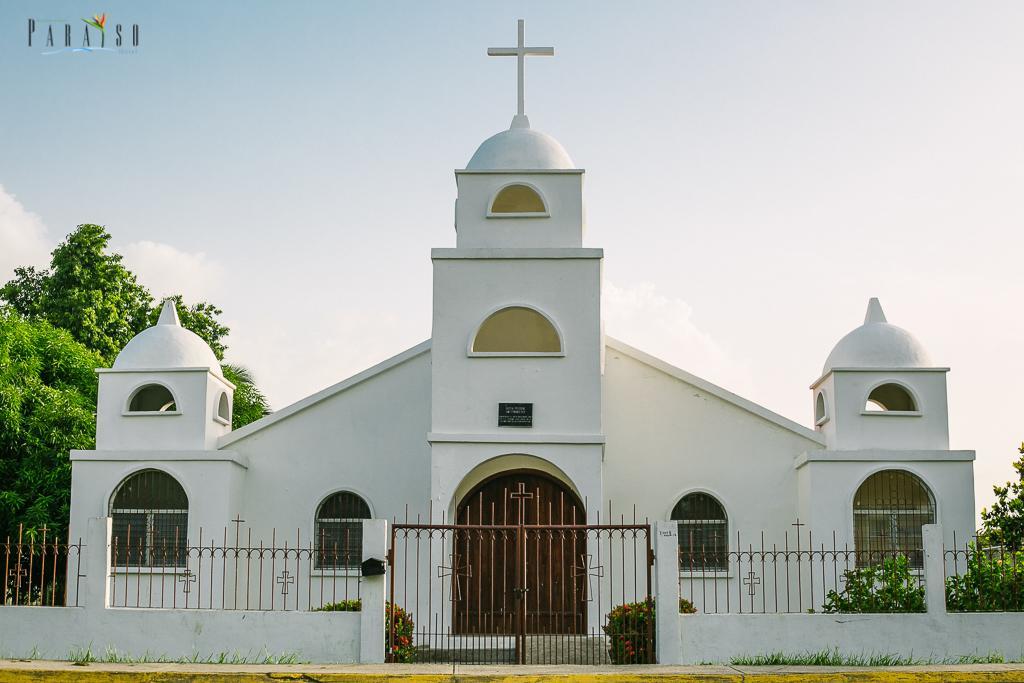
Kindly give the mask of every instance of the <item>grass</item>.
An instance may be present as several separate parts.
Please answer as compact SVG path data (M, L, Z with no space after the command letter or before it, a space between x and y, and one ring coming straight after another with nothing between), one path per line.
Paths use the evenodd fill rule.
M758 666L781 665L807 666L860 667L878 667L962 664L981 664L1006 663L1005 659L1001 653L973 654L942 658L915 658L912 654L908 656L891 653L877 653L843 654L837 648L793 654L781 652L735 657L730 660L730 664L742 666Z
M154 663L205 664L240 665L245 664L304 664L309 662L300 660L297 653L286 652L276 656L266 650L258 653L221 652L204 655L194 651L191 656L174 658L163 654L155 655L147 651L137 658L109 647L100 655L94 655L91 645L84 648L74 648L69 651L67 659L75 665L83 666L93 663L108 663L131 664ZM38 652L34 648L33 655ZM35 659L31 655L28 659Z

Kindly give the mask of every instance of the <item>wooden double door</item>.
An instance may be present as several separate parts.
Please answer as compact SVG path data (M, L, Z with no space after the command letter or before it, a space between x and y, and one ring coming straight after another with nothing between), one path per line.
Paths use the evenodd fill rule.
M451 555L453 623L456 634L585 634L587 626L588 580L587 530L584 506L574 492L556 478L538 470L518 470L501 473L482 482L459 502Z

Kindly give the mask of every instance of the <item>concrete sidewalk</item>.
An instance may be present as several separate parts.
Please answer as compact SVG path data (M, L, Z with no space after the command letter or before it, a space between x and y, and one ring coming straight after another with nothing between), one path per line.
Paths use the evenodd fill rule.
M171 664L115 664L93 663L81 666L66 662L5 660L0 663L0 683L116 683L269 683L275 681L302 681L332 683L398 683L405 681L420 683L530 683L548 681L559 683L683 682L832 683L874 682L895 683L1024 682L1024 664L1006 664L862 668L820 667L646 666L598 667L572 666L530 666L508 667L459 665L455 669L450 665L231 665Z

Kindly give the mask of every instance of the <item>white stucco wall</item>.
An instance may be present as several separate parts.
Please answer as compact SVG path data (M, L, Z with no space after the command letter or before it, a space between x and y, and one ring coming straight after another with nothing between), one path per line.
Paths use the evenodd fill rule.
M369 376L298 411L282 415L265 428L253 427L227 446L249 460L240 512L255 536L267 537L273 527L289 538L312 539L317 505L332 493L342 490L355 492L368 502L372 518L403 518L406 504L425 508L430 496L430 450L426 438L430 423L430 352L426 344L418 353L380 372L369 372Z
M973 478L974 451L875 450L839 451L828 450L809 453L798 457L796 465L803 492L801 515L816 536L826 538L831 545L831 532L835 531L841 547L847 540L853 548L853 500L858 488L870 475L882 470L902 470L912 473L921 479L931 492L936 505L936 523L943 527L944 541L951 548L955 542L961 547L974 533L975 506Z
M0 657L24 657L35 650L39 658L66 659L72 649L90 649L94 656L102 658L109 648L133 658L204 658L222 653L246 657L255 663L267 655L276 657L293 653L299 661L322 662L358 662L360 649L360 614L352 612L311 612L126 609L102 609L34 607L2 607L0 611Z
M834 649L845 655L894 654L922 659L956 658L962 655L998 653L1011 660L1024 659L1024 613L991 613L987 614L853 614L837 615L811 614L765 614L761 615L715 614L680 615L682 664L727 663L734 657L780 652L794 654Z
M582 197L583 170L513 171L464 171L456 171L458 194L455 210L458 248L496 247L582 247L584 212ZM508 184L525 184L539 193L544 201L549 215L545 217L488 217L488 211L496 193Z
M600 357L601 353L600 308L601 251L592 249L500 250L434 249L434 307L432 349L433 376L432 432L490 434L502 432L512 441L535 434L599 434L601 430ZM504 307L520 305L536 308L552 320L562 337L564 356L526 356L478 357L468 354L473 334L488 315ZM498 402L533 402L533 428L497 428Z
M830 448L846 450L861 449L929 449L940 450L949 448L946 368L941 369L855 370L834 370L813 385L813 393L824 392L827 418L819 428L826 437ZM899 384L912 396L917 410L905 412L864 411L867 398L875 387L889 383Z
M607 442L604 467L605 497L629 517L635 503L638 519L669 519L672 508L684 494L695 491L708 492L721 502L728 516L731 545L738 530L743 540L753 542L762 530L783 532L798 515L797 481L793 467L794 458L804 451L824 447L812 435L804 436L761 417L634 357L617 344L607 348L604 381L604 425Z

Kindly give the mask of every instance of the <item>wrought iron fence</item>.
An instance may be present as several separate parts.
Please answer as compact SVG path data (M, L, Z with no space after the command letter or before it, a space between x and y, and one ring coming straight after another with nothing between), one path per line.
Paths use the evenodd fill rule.
M285 537L272 530L268 540L253 540L251 528L243 534L240 520L235 520L235 528L230 533L226 526L214 539L201 527L194 545L187 540L183 529L164 534L156 544L145 529L135 532L129 527L111 538L110 606L117 607L178 609L208 609L278 611L329 609L336 603L360 599L361 535L346 533L330 538L325 537L304 542L298 529L293 536Z
M946 607L948 611L963 612L1024 611L1024 550L1008 548L1002 545L987 545L984 540L976 536L964 541L959 541L954 532L953 545L944 549Z
M19 524L17 539L12 541L9 535L3 545L4 579L3 606L78 606L78 584L82 578L81 571L81 553L84 546L80 538L76 543L58 541L52 537L46 526L26 532L23 524ZM69 584L74 584L74 588L69 591Z
M856 549L838 541L834 532L824 540L800 529L803 525L797 520L795 531L787 531L770 543L763 532L753 541L744 539L738 531L730 548L680 545L678 555L679 568L680 610L686 613L914 612L925 611L923 571L915 566L924 552L920 549L897 550L890 547Z
M498 664L593 664L654 662L654 605L651 594L652 542L649 524L584 524L571 519L554 523L538 509L536 515L512 514L506 524L447 524L399 523L392 525L388 608L386 616L389 660L400 662L454 662Z

